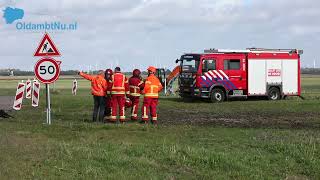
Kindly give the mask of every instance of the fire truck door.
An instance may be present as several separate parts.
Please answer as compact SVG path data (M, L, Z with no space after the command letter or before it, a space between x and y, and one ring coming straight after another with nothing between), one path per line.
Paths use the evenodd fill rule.
M243 90L246 89L247 78L246 77L246 58L244 54L241 54L237 55L227 56L223 58L223 72L225 73L227 77L225 83L226 83L226 87L230 90L234 90L232 95L242 95L244 94Z

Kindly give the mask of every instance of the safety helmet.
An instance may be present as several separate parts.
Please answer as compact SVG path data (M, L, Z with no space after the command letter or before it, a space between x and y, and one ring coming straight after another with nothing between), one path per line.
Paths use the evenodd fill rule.
M132 107L132 101L128 98L127 98L125 103L125 107L128 108Z
M110 79L113 73L114 72L110 69L106 69L105 74L105 79L108 80Z
M153 66L149 66L147 70L152 72L155 73L156 73L156 68Z
M105 74L108 75L112 75L113 73L114 72L110 69L106 69Z
M133 74L134 77L139 77L141 75L141 71L138 69L134 69Z

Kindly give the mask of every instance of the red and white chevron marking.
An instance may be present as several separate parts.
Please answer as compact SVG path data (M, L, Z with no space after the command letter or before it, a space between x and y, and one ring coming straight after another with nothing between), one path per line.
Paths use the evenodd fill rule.
M77 93L78 84L76 78L73 82L72 90L72 94L74 95L78 94Z
M195 86L196 82L196 75L193 75L193 88Z
M217 78L222 80L225 79L229 80L229 78L225 73L224 71L220 70L213 70L209 71L203 74L205 75L201 76L203 77L201 78L208 79L212 80L213 78Z
M22 104L24 96L25 88L25 84L23 83L19 83L17 87L16 95L15 98L13 106L14 111L15 110L21 110L22 106Z
M40 89L40 83L36 80L33 81L32 96L32 106L34 107L38 107L39 105Z
M26 97L27 99L31 99L31 91L32 89L31 88L32 84L30 80L28 79L26 82Z

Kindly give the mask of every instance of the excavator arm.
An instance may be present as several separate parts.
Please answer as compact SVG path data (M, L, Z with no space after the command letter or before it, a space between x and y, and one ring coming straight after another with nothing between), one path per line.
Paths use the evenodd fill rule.
M168 76L166 80L167 84L167 89L169 89L169 91L166 92L169 93L174 93L170 91L170 89L172 89L173 84L175 80L179 77L181 71L181 67L180 66L176 66L173 70Z
M174 80L179 76L181 69L181 67L180 66L176 66L170 74L168 75L167 80L167 84L168 86L174 82L172 81L176 81Z
M175 80L179 77L181 69L181 67L180 66L176 66L171 73L167 76L166 77L166 73L165 69L161 68L159 68L158 67L157 72L156 74L163 86L165 87L166 84L166 89L172 89L173 84ZM166 91L169 93L170 93L170 91Z

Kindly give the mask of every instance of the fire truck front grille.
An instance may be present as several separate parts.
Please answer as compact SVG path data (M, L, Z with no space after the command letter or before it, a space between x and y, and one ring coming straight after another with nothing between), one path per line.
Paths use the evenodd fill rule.
M190 85L193 85L193 79L191 78L182 78L181 81L181 85L184 86L189 86L190 88Z

